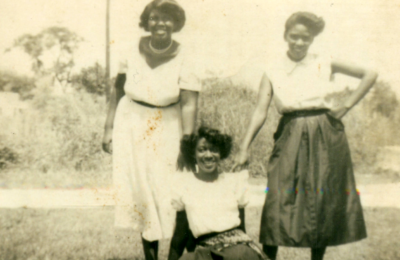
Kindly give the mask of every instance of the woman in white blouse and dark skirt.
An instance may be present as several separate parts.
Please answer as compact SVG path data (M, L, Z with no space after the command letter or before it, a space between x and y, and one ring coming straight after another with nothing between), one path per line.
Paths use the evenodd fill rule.
M170 179L175 172L179 151L179 142L183 134L191 134L194 130L198 93L201 88L201 84L194 75L194 68L190 65L194 61L182 49L181 45L172 38L173 33L180 31L185 23L185 13L182 7L174 0L154 0L149 3L141 14L139 26L151 34L150 35L132 40L133 48L124 55L112 94L105 129L103 141L103 149L107 152L113 152L113 178L116 191L115 223L116 227L134 230L141 232L144 251L146 260L157 259L158 240L172 237L175 218L175 212L171 205Z
M312 260L323 259L326 247L344 244L360 240L366 237L366 231L360 199L356 189L350 153L343 125L340 119L363 98L376 81L377 73L355 65L333 61L320 55L307 52L314 39L324 29L324 20L311 13L299 11L288 18L285 27L284 38L288 45L287 54L283 53L278 61L267 61L270 65L263 76L260 85L257 104L236 160L236 166L244 165L248 159L248 148L264 123L266 119L271 100L274 99L277 108L282 117L274 137L275 143L268 165L268 180L267 195L262 214L260 236L264 251L271 259L276 259L278 246L303 247L311 248ZM360 79L359 87L339 106L332 106L325 99L328 94L332 78L337 72Z
M248 171L243 171L236 173L225 173L220 171L219 162L229 156L232 145L232 140L230 136L222 134L217 130L201 127L196 135L185 136L181 142L181 152L187 163L193 166L195 172L183 172L177 175L174 187L175 193L172 200L172 204L177 211L186 211L189 227L196 240L196 248L195 252L185 254L180 260L210 260L214 259L237 260L243 259L250 260L266 259L262 252L244 231L244 207L249 203L247 186L248 180ZM172 241L169 259L177 259L182 252L173 252L177 249L175 245L178 239L182 241L182 233L189 232L179 227L183 222L177 222L177 228Z

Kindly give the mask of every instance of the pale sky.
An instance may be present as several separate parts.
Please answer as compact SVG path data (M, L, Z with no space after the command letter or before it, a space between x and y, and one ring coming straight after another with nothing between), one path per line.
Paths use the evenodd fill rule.
M388 81L400 96L400 79L397 74L400 69L400 0L333 0L329 1L323 0L230 0L180 0L186 11L187 23L183 31L173 36L196 55L193 57L209 71L217 75L228 76L236 73L243 64L251 65L254 57L264 57L285 51L286 46L283 39L284 23L288 16L295 11L312 11L326 20L326 27L323 33L315 39L310 51L315 52L325 52L335 57L375 69L380 73L380 80ZM0 33L1 37L0 50L10 47L14 39L25 33L35 34L45 28L52 26L64 26L77 33L85 39L76 54L77 69L91 65L97 61L104 65L105 57L105 8L106 0L19 0L8 1L2 0L0 4ZM118 53L140 37L144 33L138 27L139 16L148 1L139 0L111 0L112 67L112 74L116 71ZM30 62L26 55L18 51L7 53L0 52L0 68L13 70L23 74L30 74Z

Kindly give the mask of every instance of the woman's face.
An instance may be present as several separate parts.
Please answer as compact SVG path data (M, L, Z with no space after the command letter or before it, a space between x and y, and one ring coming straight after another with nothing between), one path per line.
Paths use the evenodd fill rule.
M174 25L173 17L170 15L159 10L155 9L153 10L152 10L149 16L148 24L148 28L151 33L152 37L152 39L159 42L170 41L172 33L173 33Z
M289 56L294 60L298 61L304 58L307 54L309 46L312 44L314 37L306 26L302 24L297 24L288 30L285 36L285 40L288 44L289 49L288 52Z
M218 172L218 167L220 159L220 152L218 148L214 145L208 142L205 138L201 138L197 143L195 154L196 160L198 166L199 172L199 174L213 174Z

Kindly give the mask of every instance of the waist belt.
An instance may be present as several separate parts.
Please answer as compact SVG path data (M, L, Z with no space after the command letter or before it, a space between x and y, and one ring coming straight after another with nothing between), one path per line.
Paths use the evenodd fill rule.
M330 111L329 109L318 109L316 110L301 110L285 113L283 113L283 116L286 117L305 117L319 115L324 114Z
M159 109L168 108L176 105L181 101L179 100L173 103L169 104L165 106L158 106L154 105L141 101L133 100L132 98L132 101L140 105L150 108L157 108Z

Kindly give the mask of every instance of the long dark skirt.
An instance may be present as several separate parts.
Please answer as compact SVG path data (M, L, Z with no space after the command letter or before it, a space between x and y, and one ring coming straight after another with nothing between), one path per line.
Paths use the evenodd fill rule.
M276 246L307 247L316 248L343 244L361 240L367 236L359 194L356 189L350 153L343 123L322 111L293 113L283 116L274 137L275 145L269 161L268 170L268 182L267 195L262 214L260 234L260 242L267 245Z

